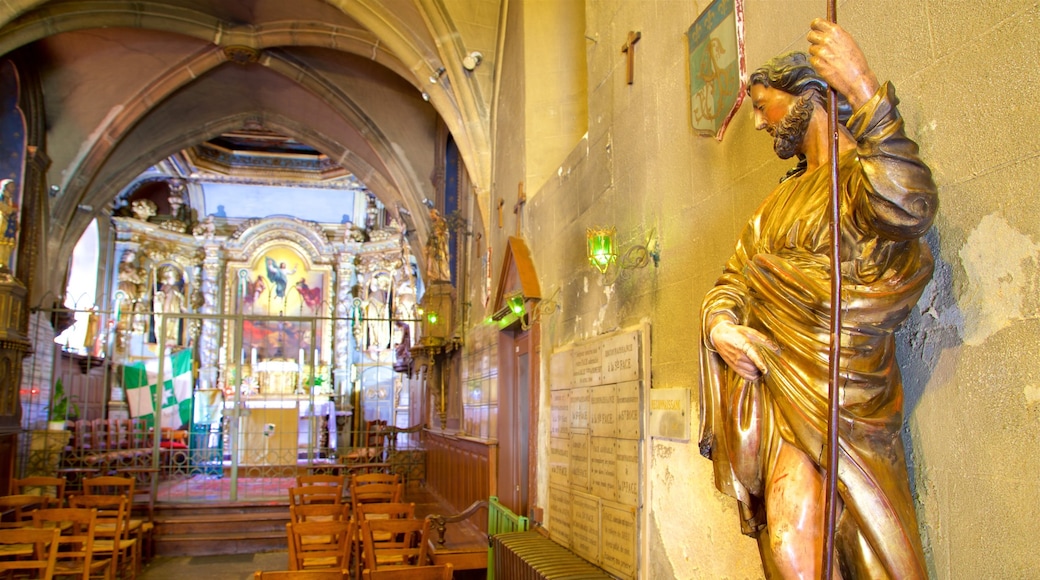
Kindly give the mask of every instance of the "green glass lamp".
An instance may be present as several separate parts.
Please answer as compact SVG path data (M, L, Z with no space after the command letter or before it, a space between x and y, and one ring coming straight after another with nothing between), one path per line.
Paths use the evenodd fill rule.
M604 275L612 263L616 262L618 255L615 241L616 233L616 229L613 227L609 228L587 228L588 257L590 264Z
M525 303L523 295L520 292L507 298L507 304L511 312L518 317L524 316L525 312Z

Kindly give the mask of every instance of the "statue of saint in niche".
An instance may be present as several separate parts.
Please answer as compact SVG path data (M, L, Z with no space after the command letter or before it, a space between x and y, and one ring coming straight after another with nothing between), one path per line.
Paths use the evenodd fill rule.
M905 319L931 277L934 259L921 237L931 225L939 201L930 171L918 156L918 146L905 135L893 86L879 83L852 37L837 25L815 19L808 35L810 53L790 53L774 58L750 76L749 87L756 127L768 131L780 158L798 157L799 163L749 219L719 280L706 296L702 308L701 451L714 462L716 487L739 501L743 532L757 538L767 577L821 577L826 452L830 302L829 140L826 104L828 85L842 96L838 162L841 200L843 299L839 483L840 501L835 537L836 561L844 578L927 578L901 438L902 384L895 358L894 330Z
M449 262L448 241L449 231L448 224L436 209L432 208L429 210L431 227L426 246L426 265L428 282L441 281L451 281L451 275Z
M18 208L15 203L17 184L13 179L3 179L0 183L0 268L9 268L17 231Z
M159 268L159 290L154 294L153 303L154 317L155 321L154 332L158 343L172 346L180 344L180 336L181 318L177 316L183 311L184 304L183 281L181 273L175 266L166 265ZM162 330L164 317L166 321L165 336L159 337Z

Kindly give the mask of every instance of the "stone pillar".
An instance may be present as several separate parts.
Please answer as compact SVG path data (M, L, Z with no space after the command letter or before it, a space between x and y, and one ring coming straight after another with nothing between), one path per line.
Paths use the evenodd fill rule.
M206 318L202 324L199 353L200 357L199 382L200 388L215 388L217 384L217 372L219 365L219 351L221 322L214 318ZM218 314L220 310L220 297L218 293L220 286L220 278L224 263L222 253L218 244L212 241L208 241L205 246L205 256L202 267L201 290L205 301L199 312L205 314Z

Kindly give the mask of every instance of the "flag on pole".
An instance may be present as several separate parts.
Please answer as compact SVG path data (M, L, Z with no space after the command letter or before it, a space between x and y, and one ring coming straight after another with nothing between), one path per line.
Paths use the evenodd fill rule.
M190 424L192 413L192 398L193 386L192 379L191 350L183 349L168 356L164 362L164 371L165 379L162 384L161 427L184 428ZM150 427L155 427L155 414L154 403L157 386L159 359L133 363L124 366L123 383L132 418L144 418Z

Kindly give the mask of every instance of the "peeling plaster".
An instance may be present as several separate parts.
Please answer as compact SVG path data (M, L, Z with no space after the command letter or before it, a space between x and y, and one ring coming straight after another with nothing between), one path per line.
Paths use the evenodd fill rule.
M1014 322L1038 314L1025 312L1024 298L1037 288L1037 266L1040 262L1040 247L1027 236L1017 231L1001 215L991 214L983 218L960 250L959 255L968 280L966 293L960 301L964 317L963 339L965 344L973 346L982 344L991 336Z
M1023 392L1026 402L1029 406L1040 404L1040 385L1033 384L1031 385L1026 385Z

